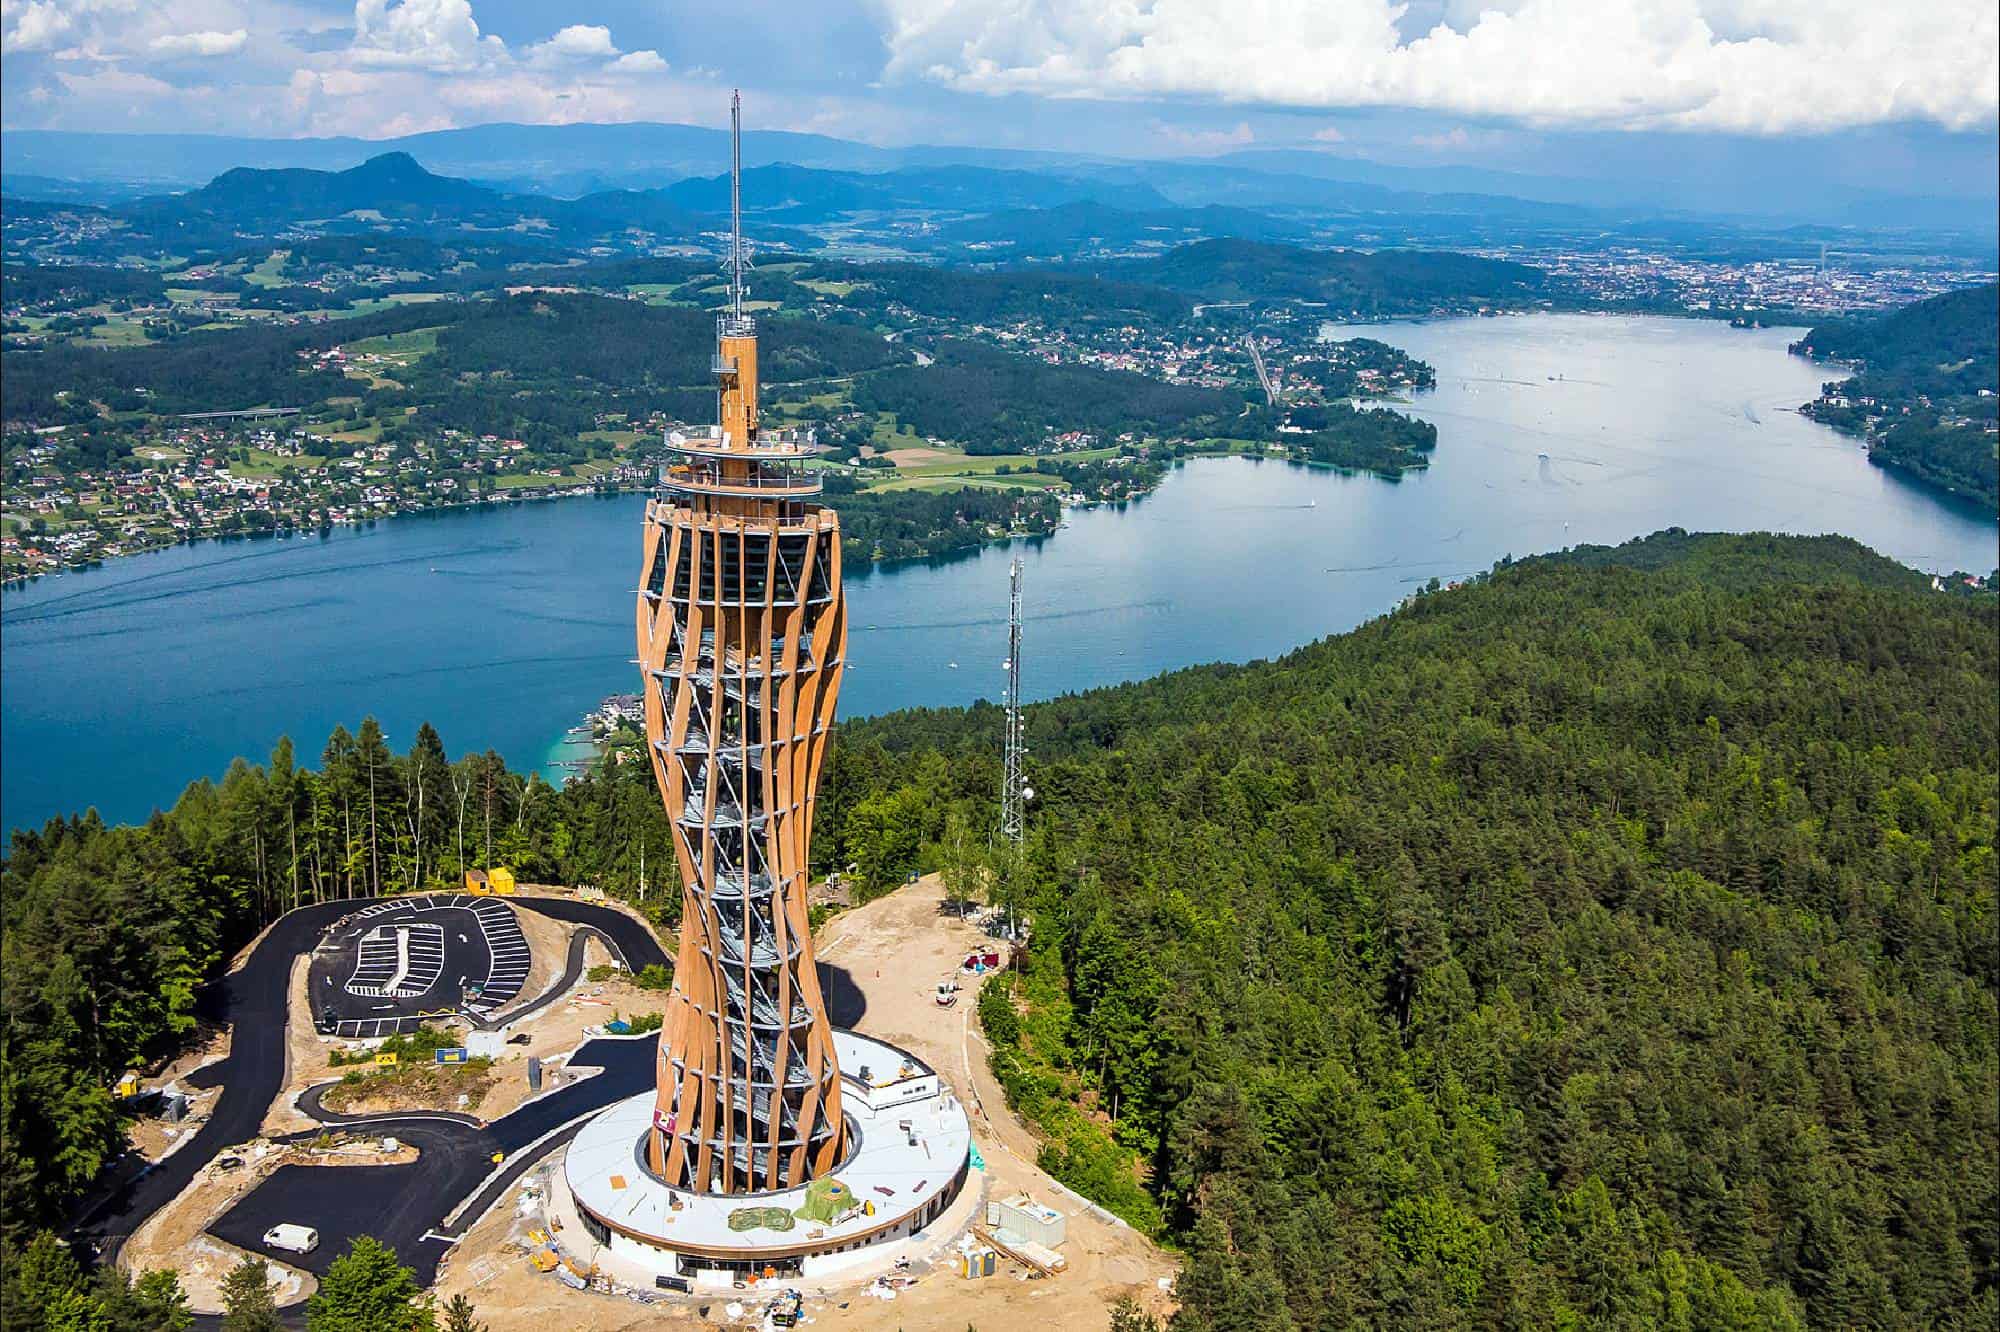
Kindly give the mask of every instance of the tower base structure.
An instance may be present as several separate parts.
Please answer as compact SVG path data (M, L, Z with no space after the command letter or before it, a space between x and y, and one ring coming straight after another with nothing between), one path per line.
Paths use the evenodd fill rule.
M936 1073L913 1055L881 1040L834 1028L846 1120L845 1155L839 1166L802 1186L764 1192L698 1193L670 1185L651 1170L646 1149L655 1101L650 1092L616 1103L584 1125L566 1151L564 1173L573 1210L597 1248L596 1262L637 1279L650 1276L656 1289L726 1288L746 1279L786 1284L831 1285L868 1276L893 1249L967 1209L954 1207L973 1175L970 1124L965 1109Z

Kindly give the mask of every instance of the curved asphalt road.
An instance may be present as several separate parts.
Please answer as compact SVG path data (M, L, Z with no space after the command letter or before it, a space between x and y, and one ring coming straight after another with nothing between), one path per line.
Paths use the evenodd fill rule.
M320 1167L283 1165L210 1228L215 1234L248 1249L320 1274L358 1234L371 1234L391 1245L428 1285L446 1248L536 1156L560 1143L559 1129L653 1083L657 1036L589 1041L570 1059L570 1067L600 1067L598 1074L539 1097L488 1126L454 1115L336 1116L319 1105L318 1094L303 1103L313 1117L365 1127L369 1133L398 1137L419 1148L419 1160L405 1165ZM109 1261L137 1226L184 1191L217 1154L255 1139L265 1115L283 1085L286 1063L288 984L292 959L313 947L327 926L366 900L348 899L299 908L274 922L240 967L212 987L213 1008L232 1028L230 1054L203 1070L203 1080L223 1087L208 1119L183 1146L157 1165L121 1179L114 1167L111 1189L73 1222L69 1234ZM645 925L612 908L559 900L516 899L515 905L600 931L632 970L667 961L664 951ZM280 1219L316 1226L321 1232L321 1246L303 1257L264 1248L261 1233ZM453 1208L477 1189L479 1196L448 1232L439 1229ZM509 1159L491 1181L495 1151ZM545 1138L535 1153L523 1156L521 1150ZM535 1001L534 1008L553 1001L553 992ZM580 971L581 948L571 949Z
M537 1159L566 1142L588 1115L654 1084L658 1035L589 1040L569 1059L569 1068L595 1067L599 1073L535 1098L491 1124L448 1112L349 1116L323 1107L324 1085L302 1092L298 1105L312 1118L398 1138L419 1149L418 1160L400 1165L281 1166L208 1228L215 1235L242 1248L321 1276L355 1236L369 1234L389 1245L428 1287L445 1252ZM301 908L276 921L239 969L220 981L215 1007L232 1028L231 1053L203 1071L204 1081L223 1085L209 1119L185 1145L157 1166L122 1181L72 1225L71 1236L88 1243L107 1261L147 1217L179 1195L216 1155L254 1139L285 1078L289 970L294 957L312 947L326 927L364 901L344 900ZM512 904L600 934L630 972L668 961L649 927L616 909L561 899L516 899ZM841 968L821 965L821 979L832 1022L851 1027L863 1008L858 988ZM299 1255L267 1248L261 1235L280 1221L313 1226L322 1237L313 1254ZM584 936L573 936L564 975L549 990L496 1025L524 1017L559 998L581 974ZM296 1324L303 1314L295 1307L285 1321Z

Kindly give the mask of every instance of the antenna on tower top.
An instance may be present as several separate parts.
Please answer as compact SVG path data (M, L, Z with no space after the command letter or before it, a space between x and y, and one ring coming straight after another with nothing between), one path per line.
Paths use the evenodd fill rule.
M731 312L733 318L740 321L743 316L742 248L740 204L741 155L740 150L740 90L733 90L731 112L732 158L731 183L731 261L732 267Z

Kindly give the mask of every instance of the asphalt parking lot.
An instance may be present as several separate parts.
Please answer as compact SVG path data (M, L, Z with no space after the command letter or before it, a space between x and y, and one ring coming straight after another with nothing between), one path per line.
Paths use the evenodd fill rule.
M365 903L335 924L315 948L308 982L314 1019L319 1028L345 1038L374 1038L414 1029L425 1019L459 1012L479 1019L518 998L533 959L511 903L494 898L459 894L435 894Z

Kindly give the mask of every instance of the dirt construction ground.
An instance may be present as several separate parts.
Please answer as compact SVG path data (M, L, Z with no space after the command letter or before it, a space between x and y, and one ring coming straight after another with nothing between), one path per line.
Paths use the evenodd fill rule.
M857 1029L913 1050L948 1080L973 1117L974 1140L986 1163L986 1196L999 1199L1023 1191L1067 1214L1066 1272L1032 1281L1005 1259L994 1278L968 1282L942 1265L915 1268L916 1282L889 1302L856 1291L807 1299L805 1312L815 1328L834 1332L1010 1332L1102 1332L1112 1302L1126 1294L1159 1313L1171 1307L1162 1285L1176 1270L1170 1258L1139 1233L1088 1208L1034 1167L1037 1140L1009 1111L989 1071L974 1017L978 981L957 971L959 961L977 945L992 946L974 925L940 913L943 893L935 879L925 879L830 920L816 942L821 961L846 970L867 1003ZM762 1303L751 1291L721 1293L691 1302L646 1306L612 1295L571 1291L529 1267L523 1243L529 1225L504 1197L452 1253L437 1284L440 1299L467 1292L492 1332L546 1332L552 1325L583 1332L692 1329L722 1325L755 1326ZM940 1009L934 1001L937 981L956 977L964 987L956 1006ZM733 1300L743 1309L739 1319L726 1313Z

